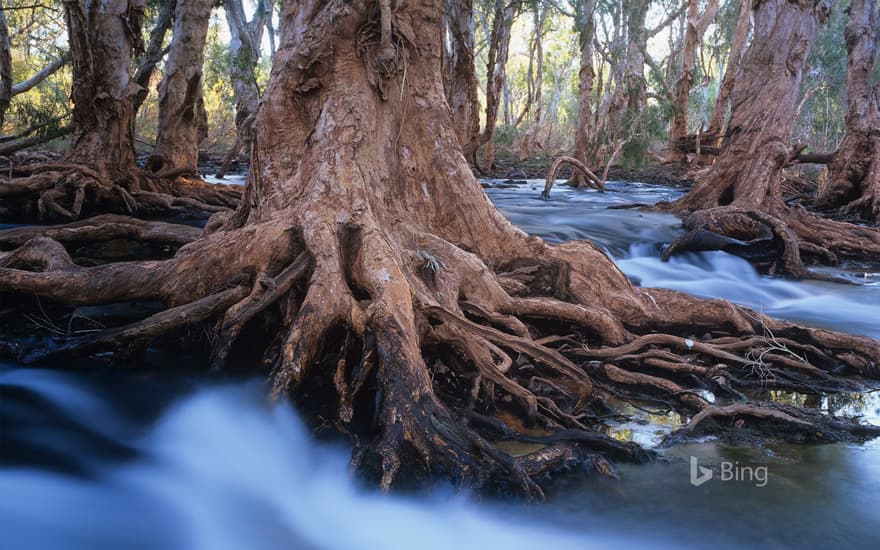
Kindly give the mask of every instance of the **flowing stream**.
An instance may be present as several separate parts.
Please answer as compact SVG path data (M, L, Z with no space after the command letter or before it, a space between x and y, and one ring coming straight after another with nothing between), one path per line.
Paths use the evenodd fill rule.
M708 440L661 450L663 460L640 466L620 465L621 480L571 475L551 488L546 504L532 505L475 498L438 482L428 496L384 496L360 485L348 472L349 450L342 444L312 439L289 404L267 405L261 380L211 379L189 373L185 358L168 358L165 373L131 374L102 369L73 373L0 364L0 549L250 549L325 548L329 549L452 548L462 549L703 547L708 548L880 548L880 442L810 446L779 444L763 449L732 447ZM589 238L601 244L629 277L641 285L673 288L708 297L723 297L775 316L880 338L880 273L877 266L849 265L833 271L854 281L852 285L789 281L759 275L747 262L724 253L686 254L664 264L659 258L660 246L682 231L674 216L608 207L676 198L680 190L634 183L610 183L608 193L555 188L550 201L539 198L542 183L532 181L514 187L494 186L486 192L512 221L528 232L554 241ZM643 415L610 429L615 436L651 446L683 420L675 415ZM872 393L828 398L814 404L833 414L857 414L880 425L880 397ZM713 469L715 478L697 487L689 482L691 459ZM778 393L772 397L804 403L806 396Z

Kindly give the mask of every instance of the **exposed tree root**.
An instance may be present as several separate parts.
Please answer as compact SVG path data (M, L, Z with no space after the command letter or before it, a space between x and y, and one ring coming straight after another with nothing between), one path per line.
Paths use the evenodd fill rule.
M189 178L182 174L153 174L137 171L122 178L113 180L85 165L65 162L51 162L12 168L12 179L0 179L0 210L6 220L23 222L64 221L74 220L96 214L111 213L144 217L179 216L199 219L208 217L216 212L236 207L241 197L242 187L208 184L198 179Z
M117 239L126 239L152 243L168 244L182 246L199 238L202 233L201 229L191 226L161 222L151 222L125 216L107 214L93 217L63 225L49 226L24 226L0 231L0 249L20 246L29 240L41 236L63 243L80 242L99 242Z
M381 486L390 488L401 468L438 470L474 484L501 483L537 497L543 493L534 481L575 461L589 461L599 472L614 473L603 459L642 461L651 456L635 444L619 442L602 434L603 422L594 414L610 396L658 400L691 417L688 432L710 418L733 417L760 426L762 422L788 426L778 434L828 433L827 440L874 435L857 423L838 421L833 427L795 407L780 413L773 405L742 401L752 388L790 389L811 393L855 390L860 384L841 377L844 372L880 379L880 344L870 339L782 323L719 301L702 301L669 291L630 290L600 306L579 304L577 298L602 290L585 286L583 278L595 270L582 262L570 263L556 293L573 297L574 301L533 294L537 282L521 271L514 295L503 289L501 279L512 275L508 267L494 271L473 255L435 236L421 243L422 255L401 256L365 222L331 231L281 227L278 221L214 233L196 249L185 245L172 260L79 267L58 242L44 236L33 238L2 259L0 293L30 293L78 305L126 300L162 300L169 309L132 324L58 342L55 348L23 352L19 359L31 362L112 350L119 357L132 357L163 335L215 320L210 366L223 369L245 328L266 315L283 320L267 351L277 394L295 391L314 378L330 380L336 392L335 422L364 442L356 455L364 468L378 467ZM531 250L540 273L559 268L561 262L594 249L578 242L554 247L542 244ZM547 445L537 453L513 458L494 445L502 439ZM274 249L251 245L241 259L231 252L235 243L252 243L256 234L273 235ZM701 327L712 327L712 338L696 340L681 335ZM639 305L641 325L614 311ZM544 338L564 326L581 345L570 347L571 338ZM425 267L424 247L431 249L436 271ZM364 425L363 407L374 408L375 422ZM702 396L707 388L720 400L713 405ZM344 339L331 341L329 335L344 326ZM162 284L173 272L178 277L174 285ZM523 424L507 424L510 413ZM89 227L82 222L65 230Z
M195 321L213 340L206 362L215 369L263 365L276 396L292 395L313 419L350 435L355 447L353 462L386 489L409 475L439 474L477 485L500 485L540 498L537 482L573 462L586 461L597 471L614 474L605 457L639 462L651 456L637 445L618 441L602 432L612 399L659 402L691 418L710 408L744 404L754 409L710 409L697 427L708 427L726 411L762 427L817 425L814 412L790 407L784 416L757 411L775 407L746 398L752 389L797 389L810 393L851 390L865 377L880 379L880 343L870 339L779 322L719 300L702 300L669 290L635 288L599 248L585 241L550 245L513 227L491 204L471 174L450 121L441 86L440 2L384 3L306 0L285 4L283 43L259 110L247 192L235 214L216 216L201 239L182 246L170 260L79 265L60 243L43 235L29 240L3 258L0 268L0 295L3 299L51 301L54 307L131 302L161 302L168 309L133 324L56 344L71 353L139 349ZM514 457L501 449L503 439L548 445L535 453ZM871 436L856 420L846 420L834 433L854 438ZM389 32L395 56L379 46ZM413 36L419 28L419 45L399 37ZM24 349L23 359L39 359Z
M798 206L782 205L774 213L734 206L725 206L696 211L683 217L683 225L689 231L671 243L661 254L665 261L673 255L688 251L711 250L724 250L760 262L767 262L770 273L783 273L799 278L828 279L827 275L820 274L807 269L805 260L811 263L833 265L843 258L855 258L880 261L880 232L877 228L824 219Z
M573 181L583 182L584 186L599 190L605 190L604 180L598 177L584 164L573 157L565 156L559 156L553 162L548 172L543 193L544 198L549 198L551 190L559 171L563 165L568 164L572 166L575 170L584 177Z

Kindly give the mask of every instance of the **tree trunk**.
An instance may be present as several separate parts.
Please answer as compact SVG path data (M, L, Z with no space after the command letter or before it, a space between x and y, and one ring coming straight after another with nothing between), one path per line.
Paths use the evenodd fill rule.
M173 171L198 175L198 163L199 145L207 135L202 86L204 52L213 0L177 0L172 40L162 82L159 88L159 117L156 147L149 161L150 171Z
M153 27L145 52L139 61L134 76L135 82L141 87L134 99L134 110L136 115L149 93L149 83L157 65L164 56L167 50L163 49L165 37L172 23L176 0L163 0L160 10Z
M841 207L846 214L855 213L867 221L880 222L880 109L880 86L873 83L872 77L880 35L880 17L876 0L853 0L850 9L850 17L845 32L848 56L846 134L830 166L827 183L820 191L817 201L821 207Z
M675 90L673 109L673 116L671 121L667 154L667 162L679 162L685 157L677 146L679 141L688 135L688 101L694 81L694 73L697 49L704 33L711 22L714 18L718 8L718 0L709 0L702 15L699 15L698 0L689 0L687 19L680 73Z
M84 12L80 2L68 0L65 4L73 66L72 100L74 104L72 119L73 126L72 147L68 155L69 162L88 166L109 179L124 179L137 169L134 158L134 112L132 99L141 89L131 77L129 69L133 52L143 48L140 32L145 0L116 0L88 3L88 13Z
M255 68L259 61L260 43L262 39L262 33L269 15L266 2L258 2L257 10L250 22L246 19L241 0L226 0L225 5L226 17L231 36L230 45L230 54L232 61L231 74L236 100L236 139L225 158L217 176L223 178L230 162L243 149L250 155L253 132L253 126L260 97L260 93L256 79Z
M608 120L605 125L609 137L618 138L627 134L635 116L642 111L645 104L647 91L644 71L647 34L645 23L649 4L648 0L625 0L623 9L626 14L626 35L627 41L625 59L615 81L615 88L609 101Z
M543 86L544 60L543 42L544 26L547 14L546 7L536 5L533 12L534 34L530 50L530 56L528 74L528 93L526 99L527 104L523 111L522 116L526 114L528 110L534 107L532 123L520 138L518 159L523 161L530 157L535 147L541 147L540 136L544 120L542 108L543 96L542 98ZM555 105L551 105L550 112L555 112ZM518 125L518 118L513 125Z
M552 246L517 229L492 206L463 157L442 86L441 0L392 4L391 0L305 0L285 5L279 50L257 117L253 159L245 198L236 213L212 218L205 235L165 261L115 263L87 268L77 265L49 232L0 257L0 292L43 296L65 304L149 300L163 301L169 309L139 322L68 340L56 348L27 354L29 360L114 350L131 355L161 335L200 322L211 335L212 366L223 368L240 336L239 353L262 352L277 396L292 393L305 410L332 421L357 442L353 461L388 489L402 467L418 475L435 472L473 484L500 483L540 496L534 478L581 463L611 471L605 456L620 460L645 460L651 453L599 433L602 423L593 417L614 395L658 396L694 418L693 425L712 416L736 417L754 430L768 429L814 440L859 433L855 422L832 421L793 406L784 411L749 402L720 408L694 396L694 385L730 395L752 383L767 388L798 387L785 376L828 390L853 387L827 371L839 369L880 378L880 344L869 339L783 323L717 300L700 300L669 290L635 288L599 247L581 241ZM749 354L765 345L766 330L806 358L807 364L765 349L760 368L772 368L770 377L748 380L758 368ZM544 449L514 459L492 442L499 440L541 442ZM191 239L156 226L151 238ZM0 232L0 243L22 235ZM709 334L698 341L686 339L691 333ZM249 354L243 365L261 364ZM258 346L245 335L260 333ZM75 238L54 230L57 239Z
M801 252L823 262L836 261L838 254L880 253L880 231L822 221L800 208L789 207L782 200L780 189L782 168L794 162L799 151L791 148L789 141L797 116L803 68L819 26L827 17L829 6L824 0L801 2L790 0L765 0L755 5L755 32L733 90L732 101L733 108L725 139L716 162L700 176L691 191L672 205L672 209L680 213L694 212L685 219L685 226L692 231L671 245L665 255L699 246L706 230L745 241L775 240L780 247L779 260L772 269L800 277L821 277L810 272L802 265Z
M578 79L578 109L575 133L573 157L584 165L589 165L588 155L595 136L592 124L592 103L593 81L595 77L593 65L594 12L596 5L596 0L584 0L578 5L577 16L577 25L579 33L580 57L580 65ZM575 171L569 181L569 185L576 187L584 187L587 183L586 177L579 171Z
M453 124L460 143L463 147L475 140L479 133L479 116L478 83L475 71L474 42L473 0L444 0L444 29L447 34L443 60L443 79L446 98L452 113Z
M489 49L487 59L487 74L485 124L483 129L479 136L469 144L465 151L467 156L474 159L474 165L480 167L476 160L476 154L480 147L485 145L482 168L484 172L490 171L494 163L494 138L498 115L506 74L506 67L508 56L511 31L518 3L514 1L504 0L495 0L494 7L494 14L491 33L489 39Z
M729 52L723 78L721 82L710 122L707 134L720 137L724 134L725 124L730 102L730 96L733 90L744 52L750 26L750 19L752 0L740 0L740 10Z
M2 130L5 120L5 115L10 105L12 97L12 65L8 26L4 8L2 2L0 2L0 134L2 134Z

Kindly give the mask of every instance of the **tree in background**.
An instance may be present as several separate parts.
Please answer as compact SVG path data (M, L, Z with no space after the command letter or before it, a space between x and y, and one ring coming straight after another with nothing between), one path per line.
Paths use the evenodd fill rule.
M231 38L229 48L231 63L230 71L234 89L235 101L235 121L236 133L234 142L227 153L217 174L220 179L224 176L232 159L244 150L249 157L252 143L254 121L259 103L260 93L255 70L260 58L260 45L264 28L272 28L271 16L272 10L272 0L258 0L253 17L248 21L245 15L241 0L225 0L224 7Z
M12 168L13 179L0 186L1 205L20 219L74 219L94 213L111 212L145 215L165 215L172 213L202 216L237 204L240 190L207 185L199 181L178 184L175 174L154 176L143 173L135 163L134 146L134 123L135 107L141 88L131 74L132 56L144 48L141 30L145 5L143 0L116 0L88 4L88 11L80 1L66 0L64 4L73 68L72 102L72 143L64 163L46 163Z
M794 2L787 0L765 0L754 5L755 31L733 88L731 117L717 161L699 175L693 189L671 205L671 209L685 216L684 225L690 232L673 243L665 252L666 257L681 250L722 247L734 242L714 237L719 235L739 241L776 242L779 249L779 260L772 270L800 277L822 277L805 268L802 255L824 262L834 262L839 255L880 254L880 233L877 229L824 220L800 207L788 205L783 201L781 187L781 170L796 162L802 147L793 148L789 143L797 118L804 65L819 27L828 16L831 5L825 0Z
M874 0L853 0L850 7L850 18L845 30L847 53L846 91L847 95L846 134L829 166L829 176L826 184L820 190L817 200L818 204L825 207L841 207L844 213L850 214L855 213L867 220L875 222L880 221L880 109L880 87L874 78L878 44L880 37L880 16L878 12L878 3Z
M148 162L148 168L155 173L164 172L198 176L199 145L207 134L207 119L203 98L203 70L205 46L214 0L178 0L176 4L172 39L159 90L159 120L156 147Z

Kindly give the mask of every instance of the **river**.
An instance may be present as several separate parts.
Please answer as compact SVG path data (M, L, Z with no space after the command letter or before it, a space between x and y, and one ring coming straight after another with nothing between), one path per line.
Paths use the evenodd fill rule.
M462 494L438 481L428 496L383 496L351 479L346 445L312 438L288 403L267 405L262 381L208 378L189 373L185 359L169 358L172 373L134 374L99 369L74 373L0 364L0 549L250 549L325 548L329 549L454 548L458 549L703 547L708 548L880 548L880 443L804 446L778 444L762 449L725 446L711 440L661 450L662 460L642 466L620 465L620 480L572 475L550 489L547 502L531 506ZM675 198L681 192L673 188L612 182L607 193L556 188L550 200L539 199L541 181L509 188L489 188L486 193L522 229L554 241L588 237L601 244L629 277L643 285L674 288L705 296L727 298L776 316L880 338L880 275L876 266L850 265L834 270L857 284L797 282L758 275L747 262L724 253L685 254L665 264L659 260L659 247L681 231L674 216L608 207ZM654 446L681 418L645 416L613 428L616 436ZM875 393L823 399L820 406L834 413L862 414L868 422L880 424L880 400ZM714 478L696 487L690 482L691 461L712 469ZM804 396L778 393L777 398L799 400Z

